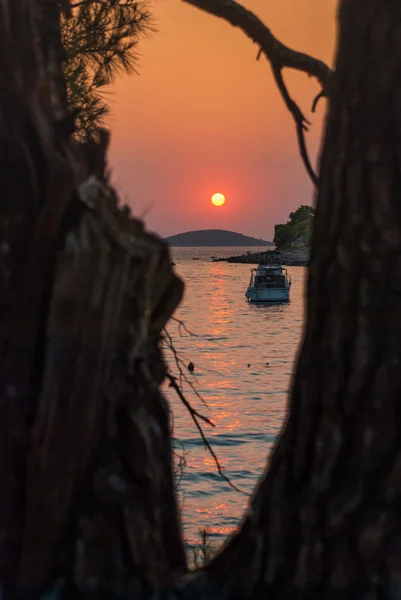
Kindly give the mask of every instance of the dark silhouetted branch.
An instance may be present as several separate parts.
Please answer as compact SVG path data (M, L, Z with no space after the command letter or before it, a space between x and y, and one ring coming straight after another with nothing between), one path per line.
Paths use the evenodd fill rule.
M164 339L166 343L167 347L173 355L174 361L176 365L179 375L179 384L181 389L184 382L191 388L197 398L208 408L209 408L206 402L196 388L193 383L190 379L186 374L186 369L184 360L180 356L175 347L171 336L165 327L164 332ZM171 320L175 320L179 325L178 330L181 337L183 337L182 332L183 330L192 336L197 336L188 330L184 322L177 319L172 318Z
M310 76L315 77L321 86L322 90L313 103L313 113L316 108L317 103L320 98L330 96L331 83L333 72L323 61L304 53L293 50L278 40L257 16L233 0L182 0L185 2L213 15L225 20L232 25L239 28L255 43L259 46L257 61L263 53L271 64L276 82L287 107L295 120L299 150L308 173L316 186L318 179L311 166L306 147L304 135L306 120L299 108L289 95L281 75L283 68L291 68L305 73Z
M324 97L324 93L322 90L315 98L313 102L311 110L313 111L311 112L315 112L317 105L320 99Z
M318 178L311 165L306 146L304 131L308 131L308 126L310 123L305 117L297 104L291 97L285 84L282 74L282 68L272 63L272 69L274 77L281 95L287 107L294 119L296 127L297 137L300 154L308 174L310 177L314 185L317 186Z
M210 443L207 439L198 420L199 419L214 427L214 423L209 419L194 409L186 399L181 390L176 378L170 374L167 374L167 378L170 382L170 386L174 389L188 411L197 428L200 435L207 449L213 458L219 474L229 485L233 489L238 492L249 495L245 491L240 489L234 484L231 481L224 473L219 462L218 458L213 449Z

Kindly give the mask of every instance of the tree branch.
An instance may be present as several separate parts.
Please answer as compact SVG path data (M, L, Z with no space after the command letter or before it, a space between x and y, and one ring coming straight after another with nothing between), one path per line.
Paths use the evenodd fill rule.
M206 423L214 427L215 426L212 421L195 410L186 399L179 386L175 377L167 373L166 377L170 382L170 386L175 390L178 396L188 410L191 417L198 430L199 433L207 449L213 458L219 474L229 485L233 489L238 492L248 495L248 494L231 482L231 481L224 473L219 462L218 458L213 449L210 443L206 437L200 424L197 419L203 420Z
M293 100L290 95L283 79L282 72L282 67L272 63L272 71L279 90L283 99L295 122L299 149L302 160L309 175L314 185L317 186L318 182L318 178L311 165L307 151L306 146L304 131L308 131L308 126L311 123L306 119L298 105Z
M329 97L331 89L332 71L324 62L309 55L291 49L278 40L257 16L233 0L182 0L185 2L213 15L223 19L235 27L239 27L250 39L260 47L257 58L263 53L271 64L276 82L285 103L295 121L300 154L310 177L316 186L318 179L311 166L307 151L304 137L307 121L298 106L292 99L289 94L282 77L282 68L291 68L305 73L317 79L321 86L322 90L315 100L312 109L314 113L318 99L325 97Z

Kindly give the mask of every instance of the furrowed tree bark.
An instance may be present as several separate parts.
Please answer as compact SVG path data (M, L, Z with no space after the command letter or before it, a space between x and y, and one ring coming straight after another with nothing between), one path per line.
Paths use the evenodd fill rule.
M145 232L143 225L117 206L117 199L104 174L108 135L102 134L99 142L80 146L69 141L73 121L67 110L63 75L58 3L52 0L3 0L0 4L0 127L2 196L0 206L1 243L0 268L0 482L0 582L6 599L21 591L33 598L61 583L65 589L118 592L128 585L139 594L146 588L166 586L186 569L173 483L168 406L158 390L165 371L159 347L160 333L182 295L182 284L172 272L166 244Z
M57 18L44 0L2 0L0 18L0 110L2 154L0 365L0 577L6 597L33 586L32 598L62 583L68 598L73 589L111 595L128 588L132 595L150 599L155 589L178 598L257 598L263 591L268 598L396 598L401 577L401 203L401 10L398 0L342 0L339 45L323 154L308 289L307 321L284 429L239 531L206 569L184 578L185 562L173 488L167 406L158 389L165 372L158 344L160 331L182 295L182 286L171 272L166 246L116 206L116 199L104 176L106 138L98 145L77 148L66 140L67 115L60 66Z
M339 43L332 95L322 158L309 279L305 335L292 388L287 422L272 456L269 469L258 489L242 528L204 574L209 585L229 585L236 589L255 584L267 585L275 598L323 598L334 597L399 598L401 574L401 179L401 9L398 1L364 0L342 0L339 16L340 26Z

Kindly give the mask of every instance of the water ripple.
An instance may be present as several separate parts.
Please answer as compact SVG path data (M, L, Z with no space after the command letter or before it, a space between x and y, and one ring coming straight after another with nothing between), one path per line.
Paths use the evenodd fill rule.
M283 424L294 362L302 334L304 311L304 286L306 270L298 267L288 269L293 281L290 303L279 305L249 305L243 296L249 280L249 265L207 262L210 256L236 253L238 249L183 249L174 249L174 259L177 273L184 279L186 286L183 302L175 316L184 321L189 330L197 335L180 335L176 322L171 322L168 327L176 348L188 362L195 362L195 371L191 378L196 388L207 403L208 410L187 387L186 394L193 405L216 423L214 428L205 427L205 432L217 455L225 474L243 490L252 492L267 463L268 455ZM184 407L167 387L166 391L174 412L174 432L177 450L184 446L187 465L181 484L183 499L182 511L184 532L189 545L197 544L199 528L206 528L220 542L235 529L248 505L249 498L234 491L220 476L213 459L207 451ZM174 370L173 360L167 356L170 368ZM195 256L201 260L192 261Z

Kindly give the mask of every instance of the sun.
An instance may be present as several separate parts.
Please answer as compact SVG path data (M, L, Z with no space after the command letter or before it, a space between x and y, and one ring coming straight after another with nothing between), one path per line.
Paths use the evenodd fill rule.
M225 201L226 201L225 196L221 193L214 193L211 198L211 201L213 205L219 207L223 205L224 205Z

